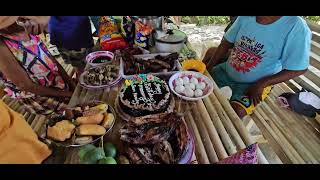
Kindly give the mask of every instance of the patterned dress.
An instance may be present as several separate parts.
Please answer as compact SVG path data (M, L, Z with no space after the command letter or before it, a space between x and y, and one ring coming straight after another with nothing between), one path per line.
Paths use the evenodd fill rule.
M27 73L32 81L36 84L47 87L68 90L68 87L59 73L58 68L48 50L38 36L30 35L30 41L23 41L19 40L18 36L0 34L0 37L15 57L18 62L21 66ZM5 87L5 91L10 97L18 100L23 103L29 112L34 113L40 114L47 115L54 113L67 106L63 101L56 98L45 97L36 95L29 92L22 91L14 84L8 79L0 72L0 80L4 83Z

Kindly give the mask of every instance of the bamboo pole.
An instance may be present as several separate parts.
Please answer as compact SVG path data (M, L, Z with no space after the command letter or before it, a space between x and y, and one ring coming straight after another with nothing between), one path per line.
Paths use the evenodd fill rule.
M87 92L85 96L84 98L83 96L83 102L88 102L95 98L97 95L97 91L99 90L89 89L91 90L87 90Z
M218 157L213 146L208 133L205 127L205 126L202 121L201 118L200 114L193 108L192 107L191 112L192 116L197 127L200 131L200 134L202 138L202 141L205 147L210 163L215 163L219 161L218 158Z
M19 112L23 117L26 112L26 110L22 104L21 109Z
M86 101L83 101L86 99L84 99L87 93L87 89L83 88L82 89L82 90L77 100L78 100L78 104L82 104Z
M302 147L300 146L297 148L296 149L292 141L295 141L293 139L289 138L287 139L288 141L295 149L305 161L305 162L310 163L316 163L315 160L316 162L315 156L312 155L311 150L314 148L308 148L308 151L304 151L304 150L301 152L298 151L301 149L298 149ZM272 122L267 122L269 123L273 123L273 124L275 127L273 128L277 128L277 131L282 130L276 127L280 127L279 126L279 122L276 121L276 119L271 119L273 120ZM298 136L296 132L295 134L295 137L299 139L299 134ZM306 140L308 139L306 139L301 141L301 139L300 138L300 143L304 142ZM271 118L268 116L267 116L269 121L270 121ZM284 134L284 136L288 136L288 134ZM259 109L263 112L264 112L263 109ZM286 131L286 132L290 133L287 131Z
M31 114L29 112L25 112L23 115L24 118L27 122L27 120Z
M217 98L214 93L209 96L209 97L213 105L217 110L217 112L224 126L230 135L230 136L235 144L238 150L245 148L246 146L242 139L240 135L231 121L231 120L228 116L224 110L222 106Z
M17 101L15 99L11 99L9 103L7 104L9 108L10 107L11 109L12 105Z
M266 102L271 106L272 106L273 111L281 117L283 123L287 124L288 127L295 132L295 136L309 148L313 154L317 154L316 157L320 157L318 149L320 148L320 144L316 141L320 141L319 140L317 137L313 137L311 132L310 134L309 131L302 128L302 126L301 126L295 122L294 117L290 116L291 112L286 112L278 107L277 106L277 105L268 98L267 97Z
M112 105L114 107L115 100L118 95L119 91L119 86L115 86L110 89L110 93L108 98L107 100L108 104Z
M316 145L320 145L320 136L319 132L310 125L309 124L309 128L303 121L302 116L290 110L287 110L280 107L273 102L272 103L270 99L267 101L275 107L275 111L282 115L282 119L283 118L288 120L285 122L289 123L290 126L295 127L300 130L296 131L303 137L307 137L308 141L307 142L311 141L314 143L315 143L312 147ZM281 88L280 90L276 88L275 87L275 91L281 91ZM309 133L304 133L304 132L308 132Z
M2 98L1 96L1 99L4 103L5 101L5 100L9 98L8 95L5 94Z
M17 110L17 108L19 104L19 102L15 100L15 101L11 106L10 108L14 111L16 112Z
M202 140L198 129L190 112L189 110L186 114L185 118L187 122L187 123L191 129L192 129L195 140L195 152L198 160L200 164L210 164L207 154L205 150L205 148L202 142Z
M35 124L33 130L39 135L40 135L39 131L41 128L45 123L47 119L46 116L42 115L39 115L39 118Z
M18 104L20 105L17 110L18 113L23 114L24 114L25 110L24 105Z
M219 159L219 160L224 159L228 157L228 155L225 149L224 148L223 144L220 139L216 129L214 126L209 114L207 111L205 106L201 100L200 100L198 101L197 102L197 109L199 114L200 112L202 119L202 121L207 129L208 133L213 145Z
M264 137L268 140L268 142L272 148L272 149L283 163L286 164L292 164L291 160L290 160L280 146L275 140L271 134L266 128L259 120L255 120L255 122L258 127L262 133ZM258 119L257 115L254 113L251 115L252 119Z
M108 97L109 97L110 89L111 88L106 88L103 93L101 100L103 101L107 101Z
M309 118L303 115L301 115L298 117L306 121L303 122L306 122L307 126L308 126L315 130L314 132L319 135L320 133L320 124L316 122L317 121L313 118ZM279 88L283 91L290 92L294 92L293 90L289 88L286 84L282 83L279 86ZM297 116L299 115L297 113L293 113Z
M7 97L3 100L4 102L4 103L8 105L9 103L13 101L13 99L9 97Z
M233 154L237 152L236 148L231 139L229 135L224 127L222 122L221 121L217 112L213 106L213 104L211 103L209 98L208 98L203 99L203 100L213 123L217 130L226 149L229 155Z
M31 125L30 125L33 130L36 124L37 124L40 117L40 115L35 115L34 119L32 120Z
M32 113L31 113L27 120L27 122L31 125L32 122L36 116L36 114Z
M254 119L258 122L259 122L258 124L262 125L261 127L263 126L270 134L275 141L281 148L282 152L283 150L285 154L290 161L295 164L304 163L303 159L301 157L293 155L293 149L291 145L285 140L281 134L279 134L275 133L274 129L269 126L265 121L261 114L257 110L253 112L256 118ZM284 158L280 156L281 160L285 161L286 160L281 158Z
M315 164L315 159L312 157L306 156L305 159L302 157L290 142L291 141L284 136L272 120L270 120L270 117L266 115L264 111L260 108L256 109L263 118L264 121L265 119L266 124L268 124L279 138L285 146L289 147L288 148L296 158L299 161L307 163L314 162Z
M254 143L251 137L240 119L236 113L232 108L228 100L224 97L221 94L218 87L214 81L213 80L214 91L213 89L214 93L212 93L217 95L217 98L224 108L226 112L232 121L233 125L234 124L242 138L246 144L246 145L250 145ZM258 148L257 152L259 161L259 163L264 164L268 164L268 162L265 158L263 154L259 148ZM208 73L206 70L206 74L209 78L213 79L212 78Z
M80 100L78 100L82 90L82 87L78 84L75 89L71 98L68 104L69 107L71 107L75 106L78 102Z
M312 163L317 163L316 161L312 161L314 158L314 160L316 159L302 143L293 133L292 131L291 133L290 127L286 126L280 119L271 109L272 108L268 107L266 103L264 101L261 105L261 109L265 112L267 116L279 129L289 141L298 151L299 155L300 153L303 159L304 158L306 161L305 157L309 157L307 158L311 159Z

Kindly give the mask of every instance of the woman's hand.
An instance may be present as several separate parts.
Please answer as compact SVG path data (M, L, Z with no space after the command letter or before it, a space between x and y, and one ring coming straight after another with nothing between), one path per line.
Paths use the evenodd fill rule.
M247 90L246 95L250 98L254 105L255 106L260 103L261 100L262 102L262 96L265 86L262 82L261 84L258 80L258 82L250 86Z
M34 35L38 35L40 34L49 31L47 30L48 26L48 23L50 19L50 16L20 16L18 20L18 25L23 26L26 30L29 33Z

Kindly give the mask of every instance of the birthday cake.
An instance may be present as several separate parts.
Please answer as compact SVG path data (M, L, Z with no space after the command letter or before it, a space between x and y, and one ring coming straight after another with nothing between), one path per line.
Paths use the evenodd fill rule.
M123 112L130 116L137 117L142 116L164 112L168 112L173 103L174 105L173 99L171 96L169 88L166 82L152 75L139 74L135 76L135 78L125 81L124 87L120 90L119 97L119 105L122 111Z

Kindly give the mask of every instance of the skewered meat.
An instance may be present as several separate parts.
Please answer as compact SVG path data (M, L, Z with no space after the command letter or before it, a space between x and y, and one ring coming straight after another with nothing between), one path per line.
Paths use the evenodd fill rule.
M128 155L131 160L134 164L157 164L160 163L153 159L152 152L149 147L129 147L128 150Z
M174 163L174 154L171 145L168 141L164 141L157 143L153 148L153 153L154 155L159 157L163 163L164 162L166 164L170 164Z
M173 53L166 56L157 55L155 58L146 60L144 59L138 58L134 58L134 56L128 52L123 52L122 58L123 56L124 64L125 74L130 75L135 74L148 73L152 73L165 72L174 70L176 61L179 57L179 53Z
M153 118L153 116L149 116L150 118L148 123L145 119L145 123L134 124L134 122L132 122L128 124L123 128L120 131L121 136L120 139L129 143L134 144L140 145L147 144L154 144L168 139L170 135L177 127L180 122L180 121L174 118L174 114L172 113L170 114L165 116L161 120L161 115Z
M164 163L168 164L177 163L182 156L186 153L189 141L189 136L187 128L185 123L180 115L176 113L162 113L160 114L150 115L142 117L135 118L129 121L120 131L120 139L128 144L128 150L127 150L129 157L133 163L141 164L142 163Z

